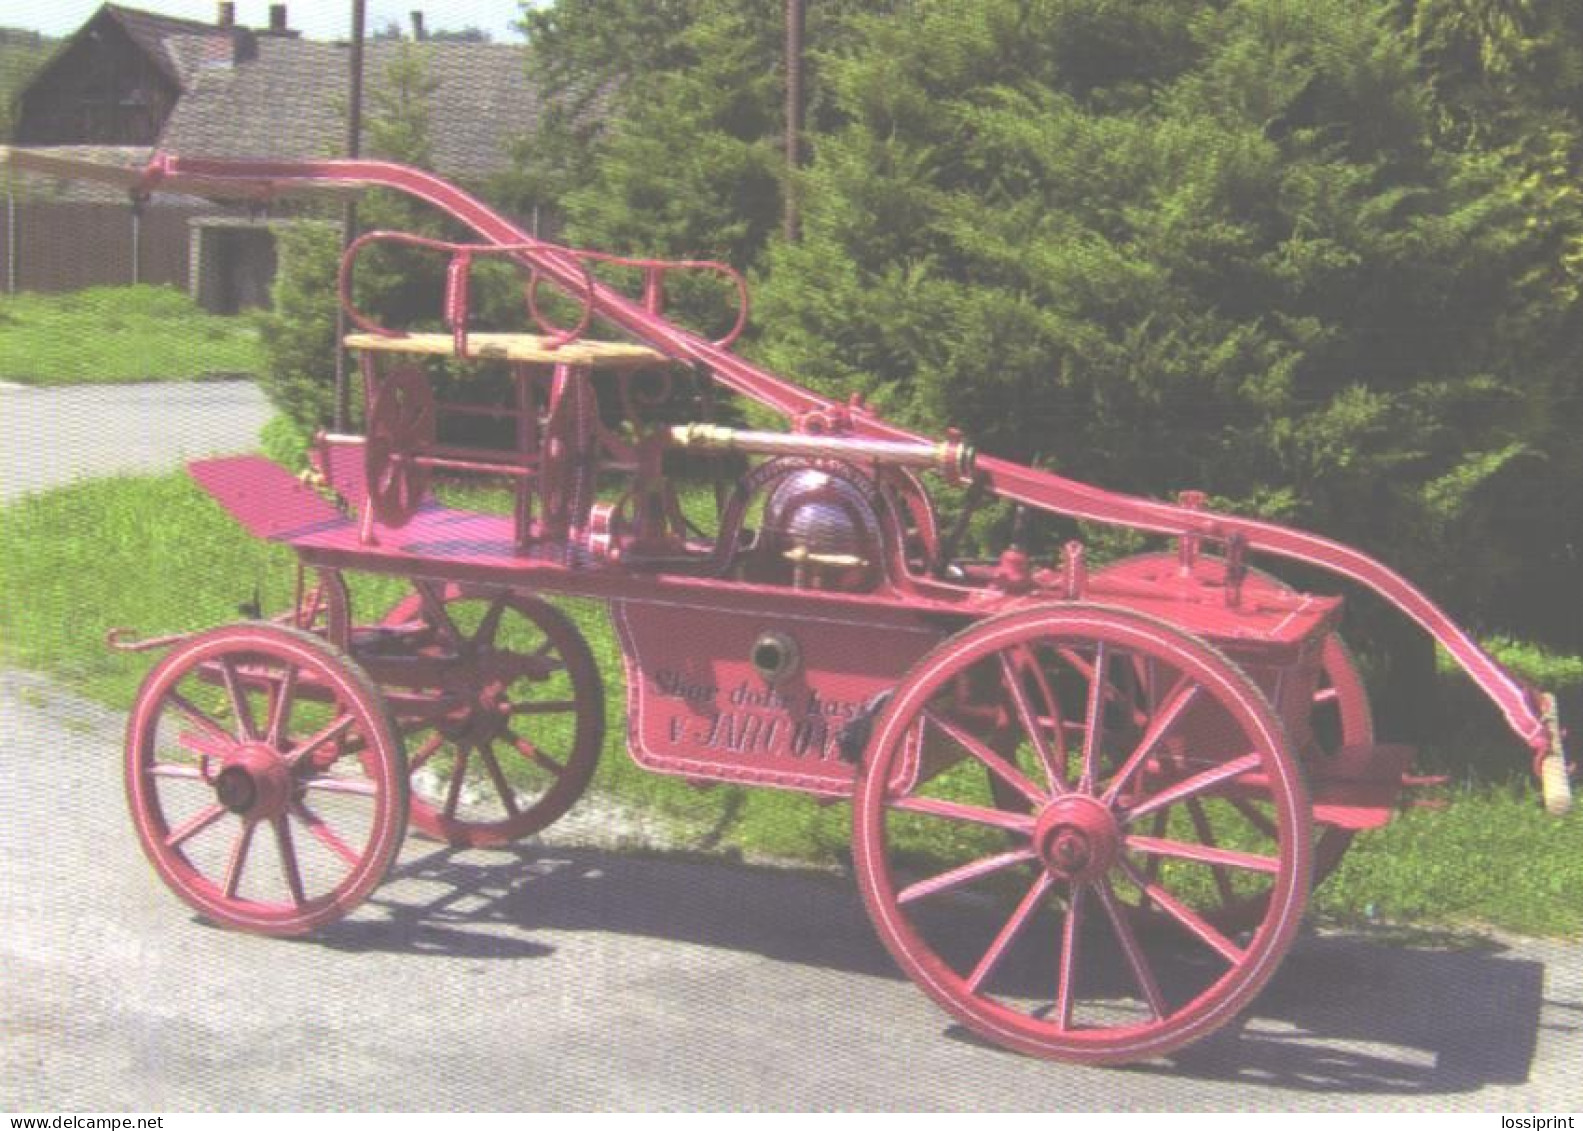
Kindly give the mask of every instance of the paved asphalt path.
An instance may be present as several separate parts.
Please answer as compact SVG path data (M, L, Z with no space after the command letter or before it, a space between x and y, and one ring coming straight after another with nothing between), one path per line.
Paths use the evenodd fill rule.
M0 385L0 498L10 497L80 477L170 470L186 459L255 446L259 430L272 414L264 397L252 382L221 381L48 388Z
M895 971L871 932L849 878L605 849L575 812L554 840L487 852L446 850L413 837L392 877L358 913L309 940L279 942L206 927L159 885L135 844L120 787L122 718L30 673L0 672L0 719L9 771L0 852L0 1110L73 1111L336 1108L1263 1109L1578 1111L1583 1053L1583 947L1530 941L1412 947L1359 933L1306 935L1243 1021L1173 1060L1121 1070L1078 1069L1014 1056L967 1037ZM47 465L62 477L131 464L77 461L65 436L97 448L123 434L140 450L175 415L154 392L0 393L0 438L12 460L21 419L57 438ZM59 427L48 398L82 414L78 427ZM218 390L169 388L168 396L191 406ZM92 411L119 425L97 434L85 424Z

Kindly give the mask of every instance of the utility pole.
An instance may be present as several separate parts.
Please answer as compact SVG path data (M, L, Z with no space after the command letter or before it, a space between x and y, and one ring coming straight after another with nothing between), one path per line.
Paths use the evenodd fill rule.
M354 159L360 156L360 142L362 110L366 0L352 0L350 50L350 64L347 133L345 148L347 158ZM349 377L347 352L342 345L346 331L346 318L338 303L336 323L335 364L335 430L344 433L349 429ZM356 200L354 196L343 207L342 254L357 237L358 220Z
M797 242L800 232L800 223L797 176L801 163L801 142L805 113L805 102L803 89L804 67L804 42L806 27L806 0L787 0L785 38L785 173L783 233L788 242Z

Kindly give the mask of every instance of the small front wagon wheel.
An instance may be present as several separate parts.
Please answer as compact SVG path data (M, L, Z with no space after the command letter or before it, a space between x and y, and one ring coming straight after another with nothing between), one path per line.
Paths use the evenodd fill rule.
M1069 606L1021 610L976 624L941 644L910 671L878 725L854 803L854 854L864 902L886 947L919 987L980 1035L1012 1049L1073 1062L1114 1063L1157 1056L1203 1036L1232 1019L1266 982L1296 935L1308 890L1309 818L1307 798L1274 712L1253 684L1212 648L1162 623L1115 609ZM1245 933L1216 926L1218 908L1254 902L1263 914Z
M127 734L126 785L135 829L147 857L170 888L204 916L223 926L269 935L305 934L350 912L379 884L399 850L406 826L407 780L403 746L379 692L361 669L322 640L304 631L273 624L249 623L210 630L177 644L147 676L134 705Z

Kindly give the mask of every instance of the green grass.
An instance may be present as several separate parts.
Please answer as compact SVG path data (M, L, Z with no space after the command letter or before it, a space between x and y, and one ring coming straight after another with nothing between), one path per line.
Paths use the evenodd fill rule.
M1583 936L1583 821L1577 813L1560 820L1545 815L1534 788L1522 780L1509 787L1469 787L1448 796L1445 809L1410 809L1385 828L1359 837L1335 874L1317 893L1315 905L1320 912L1342 922L1385 921L1467 926L1491 925L1520 934Z
M195 379L214 376L258 373L262 363L257 334L249 319L206 314L181 292L164 286L96 287L59 295L22 294L0 298L0 380L39 385L49 385Z
M295 571L290 553L253 540L182 474L97 481L25 498L0 510L0 582L9 598L0 604L0 661L45 671L85 694L117 707L128 707L153 656L113 653L102 645L106 630L121 625L143 635L194 629L239 619L239 606L258 595L265 610L285 609L292 598ZM1551 820L1525 787L1487 785L1454 791L1443 811L1410 810L1385 829L1362 835L1314 902L1319 915L1335 922L1409 923L1416 926L1493 928L1531 934L1583 937L1583 819ZM670 846L839 866L848 856L850 809L780 792L723 787L700 789L637 769L624 754L625 710L618 645L598 602L559 601L583 631L606 677L607 736L596 786L643 811L664 815ZM358 620L375 620L406 592L400 579L353 576L353 604ZM1506 761L1515 767L1524 759L1515 747Z
M113 627L129 628L135 636L197 629L239 617L238 604L252 599L255 584L267 606L278 608L289 604L294 570L289 552L251 539L181 473L155 478L114 478L90 481L50 493L28 496L6 507L0 520L0 585L9 598L0 605L0 653L8 663L47 671L93 697L118 706L128 705L152 657L114 652L104 646L106 632Z

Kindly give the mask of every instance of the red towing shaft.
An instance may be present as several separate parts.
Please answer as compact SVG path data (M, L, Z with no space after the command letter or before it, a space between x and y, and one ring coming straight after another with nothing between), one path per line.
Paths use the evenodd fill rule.
M157 154L144 169L116 168L25 151L0 149L0 161L55 175L109 181L139 196L160 189L206 196L264 201L288 195L376 187L395 190L427 203L471 229L488 245L584 306L583 326L594 315L672 359L707 368L721 384L792 419L840 410L836 403L800 388L742 359L724 343L711 341L668 320L648 294L641 303L592 278L588 262L609 258L538 240L471 195L432 174L396 164L361 160L285 161L216 160ZM1515 679L1418 588L1382 563L1336 541L1273 524L1114 493L1001 459L979 455L973 468L976 481L994 494L1037 509L1162 535L1221 542L1240 541L1244 550L1316 565L1377 593L1430 634L1496 704L1514 733L1532 750L1547 810L1559 816L1571 808L1571 790L1555 696ZM850 410L851 429L858 437L889 444L934 446L936 442L884 421L864 409Z

